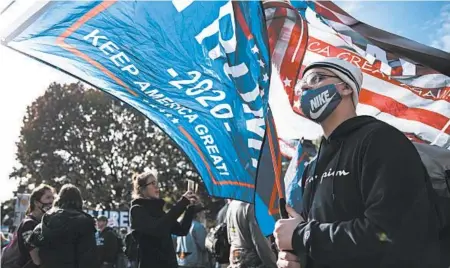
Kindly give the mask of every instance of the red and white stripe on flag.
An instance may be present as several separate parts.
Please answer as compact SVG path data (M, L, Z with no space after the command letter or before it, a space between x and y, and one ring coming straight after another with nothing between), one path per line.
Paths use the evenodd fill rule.
M404 75L410 71L406 67L411 68L411 64L388 66L379 60L371 58L365 51L353 44L351 38L336 32L317 18L317 14L309 8L306 12L306 18L302 19L299 13L285 3L270 2L265 4L265 8L273 68L278 73L272 74L270 103L272 108L280 137L286 139L316 136L321 133L301 116L298 98L294 97L293 90L296 84L301 78L301 71L308 63L327 57L338 57L346 60L360 67L364 75L363 88L360 94L360 103L357 108L358 114L372 115L396 127L411 137L446 148L450 148L450 78L435 72L427 74ZM328 12L335 22L344 21L348 24L352 18L337 12L330 6L315 5L321 13ZM294 116L285 108L279 107L288 103L292 105L291 109L298 114ZM285 90L274 89L278 86ZM284 96L275 96L275 92ZM440 83L435 82L440 79Z

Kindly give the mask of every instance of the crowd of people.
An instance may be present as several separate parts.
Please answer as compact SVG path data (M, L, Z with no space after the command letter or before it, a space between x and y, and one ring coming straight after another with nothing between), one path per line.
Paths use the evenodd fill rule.
M165 201L160 196L157 173L145 172L133 177L133 197L130 210L131 232L118 234L107 226L107 217L93 218L82 210L83 201L79 189L72 185L64 185L56 197L52 187L44 185L35 188L31 194L29 211L3 253L2 262L5 267L46 268L123 268L174 268L178 267L203 268L276 268L358 268L363 267L436 268L449 267L443 257L450 255L440 243L440 219L435 206L432 187L418 153L410 141L397 129L372 117L355 115L363 78L361 70L348 62L335 58L328 58L322 61L312 62L303 71L303 79L297 88L304 116L322 125L324 134L317 157L307 166L302 178L303 195L301 215L287 205L288 218L277 221L273 235L273 243L262 234L255 220L254 205L230 199L217 216L215 229L207 230L201 220L204 208L195 193L188 190L169 211L164 210ZM6 266L15 261L18 266Z
M145 172L133 178L133 200L131 204L131 232L124 228L119 232L108 226L108 218L102 215L96 218L84 212L82 206L83 202L80 191L75 185L65 184L57 195L52 187L44 184L35 188L30 195L30 204L25 218L18 227L12 240L3 244L9 248L3 252L2 263L3 267L44 268L82 268L118 268L163 267L209 268L228 266L215 260L206 248L207 230L201 221L204 217L204 208L196 195L189 191L166 213L163 209L165 202L159 196L157 174L153 172ZM275 258L268 241L261 233L254 219L253 206L244 202L230 200L218 215L218 221L228 223L232 247L240 252L233 251L233 265L250 261L259 267L265 267L260 260L268 258L269 262L267 267L276 267ZM242 257L247 255L252 257L241 261Z

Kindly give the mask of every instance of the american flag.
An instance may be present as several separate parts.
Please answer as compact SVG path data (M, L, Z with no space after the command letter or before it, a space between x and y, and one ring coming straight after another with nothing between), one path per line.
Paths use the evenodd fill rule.
M270 1L264 3L273 69L270 102L277 125L279 137L284 139L313 138L321 134L320 127L304 118L299 108L298 99L293 95L295 86L301 78L301 71L308 63L326 57L340 57L360 67L364 75L364 80L357 110L358 114L372 115L398 128L412 139L450 149L450 78L441 72L449 73L450 54L414 42L405 38L391 34L361 23L330 1L294 2L298 10L285 1ZM393 42L385 42L390 38L395 38ZM277 86L285 90L276 89ZM285 106L290 105L289 109Z

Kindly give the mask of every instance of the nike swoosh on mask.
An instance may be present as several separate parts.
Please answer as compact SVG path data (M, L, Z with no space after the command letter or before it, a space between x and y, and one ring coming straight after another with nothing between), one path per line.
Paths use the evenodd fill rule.
M316 112L310 111L310 116L312 119L316 119L320 117L323 112L329 104L333 98L336 94L336 93L334 94L330 97L329 97L321 108Z

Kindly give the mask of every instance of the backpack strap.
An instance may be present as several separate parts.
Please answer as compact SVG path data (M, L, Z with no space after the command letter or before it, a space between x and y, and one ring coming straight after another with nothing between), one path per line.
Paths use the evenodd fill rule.
M131 229L131 235L135 242L137 246L137 262L140 263L141 259L140 249L139 238L139 234L135 230ZM143 207L138 204L134 204L130 209L130 217L131 215L131 210L136 207Z
M137 242L138 240L138 235L136 231L131 228L131 233L133 237ZM133 208L142 207L142 206L138 204L134 204L130 209L130 218L131 216L131 212Z

